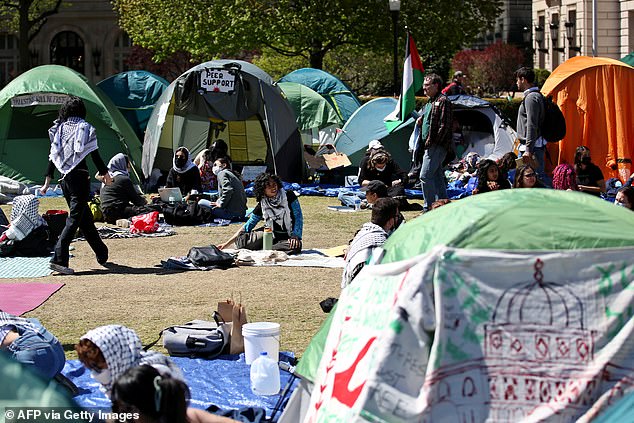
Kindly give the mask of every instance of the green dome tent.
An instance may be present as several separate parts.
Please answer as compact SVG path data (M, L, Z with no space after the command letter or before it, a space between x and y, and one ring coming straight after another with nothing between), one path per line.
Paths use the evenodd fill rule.
M336 135L336 129L341 127L341 121L333 107L327 102L325 98L310 88L298 83L288 82L281 82L277 84L283 91L295 114L296 120L302 136L302 141L304 145L310 145L317 147L327 144L334 144L334 140Z
M0 174L25 183L42 183L47 166L50 143L48 132L57 116L60 105L71 95L82 98L85 103L87 111L86 120L96 128L100 154L106 163L114 155L121 152L129 156L134 170L139 175L142 149L141 143L128 123L113 103L105 94L82 75L67 67L56 65L44 65L32 69L18 76L0 91ZM88 160L92 176L96 171L90 159Z
M143 145L142 169L145 176L149 176L153 168L167 170L172 166L173 150L184 145L194 156L220 138L227 142L233 163L240 165L265 164L285 181L298 182L303 179L304 165L301 139L292 109L280 89L268 74L253 64L244 61L223 59L203 63L188 70L171 83L158 100L147 127Z
M339 303L309 345L295 371L316 384L310 404L301 406L317 421L327 415L337 417L330 421L353 421L360 415L370 421L463 421L461 412L473 412L475 421L502 419L503 410L521 410L506 420L523 421L525 405L495 397L495 387L479 383L507 370L518 380L525 381L521 363L528 362L534 367L551 366L551 370L564 363L572 381L576 371L601 378L607 372L611 377L596 383L596 390L584 400L584 408L566 407L567 401L559 404L562 415L583 415L594 403L601 410L634 388L624 381L634 375L634 363L619 363L620 357L630 360L626 341L634 327L630 322L634 301L630 289L634 232L625 229L634 226L634 212L582 193L537 189L516 189L491 192L463 199L430 212L398 228L384 246L385 254L379 265L366 267L341 295ZM491 355L504 339L517 335L517 342L537 342L536 334L549 332L531 353L539 355L547 347L566 355L571 349L567 340L573 331L578 339L574 352L582 361L554 360L549 356L534 364L520 352L522 344L511 343L500 357ZM468 400L451 397L450 403L442 404L446 392L461 393L460 382L466 391L480 394ZM453 338L445 339L447 332L459 328L463 337L459 343ZM529 289L523 291L514 283L535 278ZM513 310L519 305L537 310L518 314ZM525 266L522 278L516 277L519 264ZM546 405L538 411L548 414L553 410ZM499 339L491 329L503 328ZM593 357L608 357L594 365ZM570 398L577 398L578 391L570 390ZM533 374L539 385L542 372ZM558 345L547 345L559 335ZM511 387L518 396L527 392ZM474 276L477 265L483 279ZM535 258L541 258L544 275ZM520 326L526 320L538 322ZM501 392L507 389L500 379ZM397 410L408 410L400 417Z

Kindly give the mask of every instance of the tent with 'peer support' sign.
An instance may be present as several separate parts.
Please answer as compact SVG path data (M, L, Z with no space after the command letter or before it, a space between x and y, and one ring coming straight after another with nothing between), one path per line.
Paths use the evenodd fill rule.
M300 135L293 111L281 90L268 74L253 64L244 61L223 59L207 62L191 68L173 81L160 97L149 120L144 139L142 166L143 174L148 177L154 168L165 170L171 168L174 151L181 146L187 147L192 156L211 146L215 140L222 139L226 142L234 165L265 165L285 181L298 182L302 179L304 170L303 153Z
M353 422L357 421L424 422L449 421L588 421L605 412L634 389L634 361L629 340L633 334L634 234L621 229L634 223L633 212L581 193L538 189L501 190L463 199L432 211L403 225L388 239L380 265L368 265L342 292L337 307L305 352L296 371L312 389L304 389L304 402L299 401L302 391L298 388L285 413L309 421Z

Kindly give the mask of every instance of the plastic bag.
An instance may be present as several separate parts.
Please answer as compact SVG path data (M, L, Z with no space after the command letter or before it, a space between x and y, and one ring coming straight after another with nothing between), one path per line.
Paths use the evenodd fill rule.
M153 233L157 231L159 227L158 223L159 211L153 211L153 212L142 214L131 218L132 222L130 229L130 233Z

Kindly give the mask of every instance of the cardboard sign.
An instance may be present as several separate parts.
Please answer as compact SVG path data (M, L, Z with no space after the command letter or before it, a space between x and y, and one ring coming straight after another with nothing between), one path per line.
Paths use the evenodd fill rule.
M352 165L347 155L343 153L333 153L331 154L324 154L323 156L325 160L326 165L328 169L332 169L340 167L346 167Z
M243 181L248 182L254 181L258 175L267 171L267 166L244 166L241 173Z
M203 69L200 73L200 89L206 92L213 92L232 93L235 89L235 72L231 70L219 69Z

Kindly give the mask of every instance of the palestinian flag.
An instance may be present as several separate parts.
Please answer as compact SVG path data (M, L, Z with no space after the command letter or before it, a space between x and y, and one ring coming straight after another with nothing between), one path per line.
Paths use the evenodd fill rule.
M405 57L401 91L398 103L394 111L384 118L384 122L389 133L390 133L403 122L408 119L416 104L415 93L422 87L424 78L423 74L424 70L423 66L412 36L407 32L407 38L406 53Z

